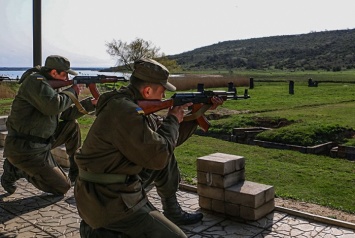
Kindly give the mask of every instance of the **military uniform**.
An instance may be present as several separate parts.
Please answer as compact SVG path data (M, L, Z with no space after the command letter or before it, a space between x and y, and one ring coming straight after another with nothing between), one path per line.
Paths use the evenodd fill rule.
M76 119L84 115L73 105L73 102L68 95L56 91L49 85L47 75L34 68L29 74L27 71L19 90L13 102L10 115L8 117L7 123L8 135L5 140L4 157L8 157L4 164L4 170L12 170L6 172L11 172L15 181L21 177L25 178L36 187L43 191L55 194L63 194L67 192L71 185L70 181L64 172L54 159L50 150L62 144L66 145L68 155L72 156L81 144L80 131ZM83 100L82 104L89 112L95 109L90 100ZM74 89L70 88L65 91L75 94ZM4 178L2 177L1 183L4 187Z
M170 196L176 193L179 182L178 168L173 152L176 146L189 137L196 127L196 123L192 122L179 126L178 122L174 116L168 116L162 121L154 115L145 116L137 105L135 100L140 99L139 92L131 85L127 88L123 88L117 92L106 93L100 96L96 111L97 117L90 130L83 146L79 151L76 157L76 161L80 169L97 174L113 174L128 175L126 181L121 183L106 184L94 183L83 180L79 177L75 186L75 197L80 216L93 228L106 228L121 231L128 234L138 232L137 226L127 226L134 223L135 217L140 209L154 210L147 202L142 180L146 186L155 180L158 192L165 196ZM156 229L152 225L149 229ZM136 225L140 224L138 219Z
M107 184L87 182L79 177L75 185L75 198L80 216L93 228L98 228L102 227L123 232L134 237L139 237L138 232L143 230L147 232L157 229L157 224L150 224L145 230L140 228L140 220L135 218L141 210L153 211L152 206L148 203L143 186L155 182L158 192L165 197L175 194L179 183L179 173L174 154L175 147L189 137L196 128L196 122L190 122L180 126L175 116L168 116L162 120L153 115L144 115L136 103L136 99L142 99L138 91L129 84L128 88L123 88L116 92L115 91L101 95L96 110L97 117L91 128L83 145L76 157L77 166L82 170L97 174L112 174L127 175L126 181L119 183Z

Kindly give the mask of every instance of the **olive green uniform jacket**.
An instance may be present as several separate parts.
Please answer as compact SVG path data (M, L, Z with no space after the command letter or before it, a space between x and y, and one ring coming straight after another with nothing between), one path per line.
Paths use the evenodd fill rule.
M7 127L9 135L5 140L4 157L20 157L43 153L45 151L50 150L51 143L38 143L24 139L17 139L20 137L30 136L34 138L41 138L48 141L54 134L60 119L65 120L72 120L84 116L74 105L72 100L65 93L59 93L50 86L46 77L39 73L33 73L24 79L13 102L10 114L7 120ZM83 105L89 112L95 109L90 100L86 100ZM66 89L75 94L75 91L71 88ZM13 134L17 134L17 136L10 136Z
M128 88L122 88L118 91L115 91L101 95L96 110L97 117L91 128L81 149L77 154L76 159L79 168L92 173L98 173L132 175L138 175L143 169L160 170L166 168L173 154L175 147L190 136L196 128L196 124L184 133L176 117L171 115L159 121L154 115L145 115L136 103L141 94L129 84ZM132 180L125 183L105 184L94 183L85 181L79 177L76 182L74 192L79 215L93 228L104 227L118 222L123 218L133 213L147 203L145 192L142 187L142 181L138 180L136 176L132 176Z

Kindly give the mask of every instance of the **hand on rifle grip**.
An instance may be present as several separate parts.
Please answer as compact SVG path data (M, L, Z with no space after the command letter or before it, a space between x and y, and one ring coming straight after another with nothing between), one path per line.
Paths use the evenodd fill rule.
M75 91L77 96L79 96L80 92L80 89L78 85L76 84L75 84L71 86Z
M95 107L97 104L98 99L93 98L92 97L91 102Z
M208 109L210 110L214 110L219 106L223 104L224 100L222 98L215 96L214 95L211 99L212 104L214 104Z
M168 115L173 115L177 118L179 123L181 123L183 120L184 116L184 112L187 107L188 109L188 107L193 105L193 103L186 103L186 104L179 106L175 106L170 108L168 112Z

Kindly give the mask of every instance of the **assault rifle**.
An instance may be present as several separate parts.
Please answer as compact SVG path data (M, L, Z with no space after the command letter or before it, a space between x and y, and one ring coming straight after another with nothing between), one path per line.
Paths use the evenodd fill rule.
M190 114L185 116L184 119L185 121L194 120L196 119L199 125L203 131L207 132L210 126L210 124L204 114L212 105L211 99L214 95L220 98L224 101L229 100L247 99L251 97L248 95L248 91L246 88L242 96L237 95L236 89L237 88L233 87L228 89L230 91L205 91L205 90L198 92L189 92L175 93L170 99L162 100L139 100L138 104L145 114L150 114L165 109L175 106L180 106L185 104L191 102L193 103Z
M64 81L60 80L48 80L48 83L55 89L71 85L80 84L84 84L89 88L91 93L95 99L99 99L98 98L100 94L96 86L97 83L114 83L119 81L123 81L126 82L127 80L125 77L121 76L114 76L98 75L96 76L75 76L73 79Z

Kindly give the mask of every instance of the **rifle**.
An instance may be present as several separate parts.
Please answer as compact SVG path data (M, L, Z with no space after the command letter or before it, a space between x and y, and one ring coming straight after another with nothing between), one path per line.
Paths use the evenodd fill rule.
M248 91L246 88L242 96L237 95L236 88L234 87L226 91L209 91L189 92L175 93L170 99L162 100L138 100L138 104L143 111L147 115L165 109L175 106L180 106L185 104L191 102L193 103L192 108L190 114L184 117L184 121L194 120L196 119L198 124L204 132L207 132L210 126L210 124L204 114L212 105L211 99L214 96L220 97L223 101L230 100L247 99L251 97L248 95Z
M73 79L64 81L60 80L48 80L48 83L55 89L71 85L80 84L84 84L89 88L91 93L95 99L99 99L98 98L100 94L96 86L97 83L114 83L119 81L123 81L126 82L127 80L125 77L121 76L114 76L98 75L96 76L75 76Z

